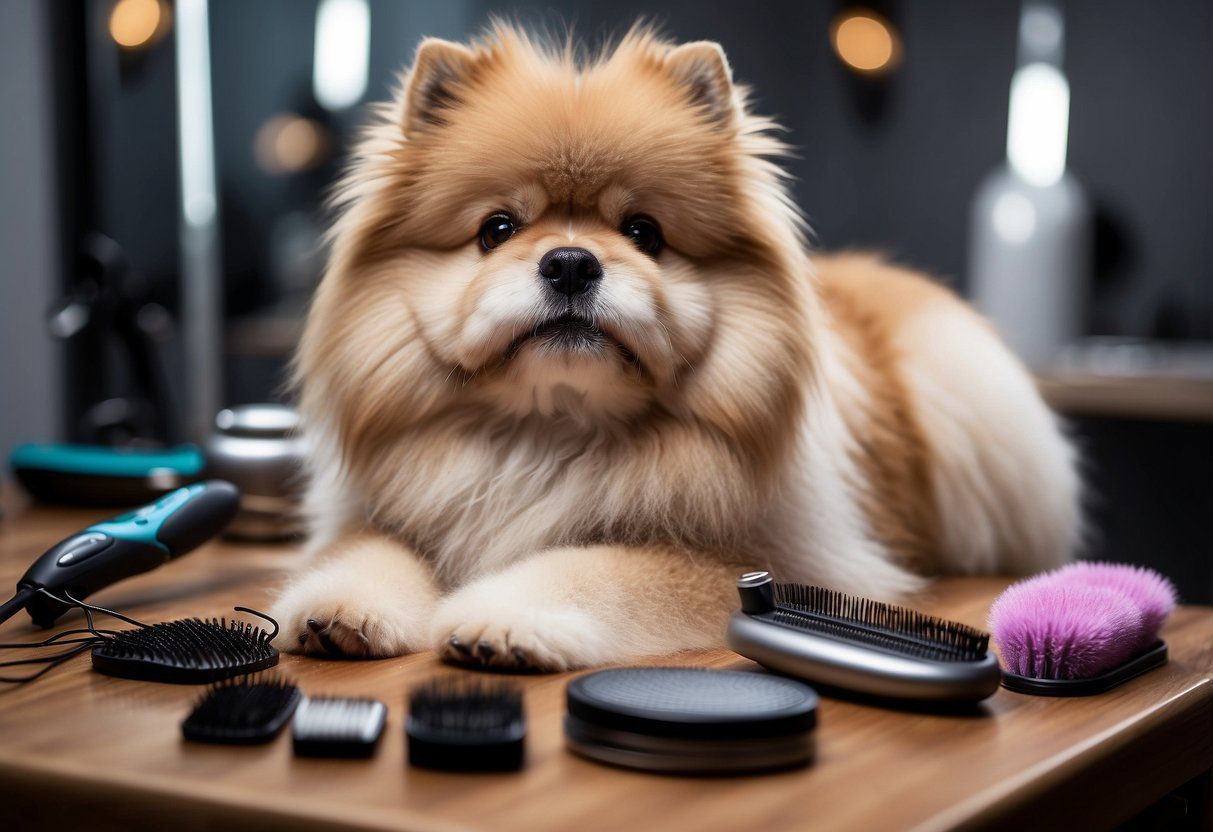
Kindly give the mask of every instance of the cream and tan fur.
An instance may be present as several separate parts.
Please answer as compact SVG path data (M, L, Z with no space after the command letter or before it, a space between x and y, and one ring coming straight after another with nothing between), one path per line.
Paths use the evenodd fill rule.
M886 599L912 591L934 572L1026 572L1055 565L1069 554L1079 535L1078 484L1070 448L1027 374L986 323L946 289L869 255L809 256L775 160L784 152L771 122L750 113L719 46L707 42L675 46L639 29L596 57L550 48L511 27L497 26L471 48L434 39L423 42L397 101L380 109L341 189L329 268L315 298L296 364L303 415L313 447L309 501L314 559L285 587L276 610L289 646L310 652L379 657L434 648L457 662L564 669L718 644L741 570L770 567L779 577ZM561 245L585 248L602 264L602 279L584 302L601 334L577 349L526 336L552 315L553 300L536 267L545 252ZM619 230L640 213L658 223L666 246L653 257ZM482 249L478 231L486 218L503 210L517 220L518 232L491 251Z

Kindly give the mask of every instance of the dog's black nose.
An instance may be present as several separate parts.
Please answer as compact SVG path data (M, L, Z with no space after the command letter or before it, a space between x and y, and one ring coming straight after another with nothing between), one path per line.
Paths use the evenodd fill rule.
M602 268L597 258L584 248L574 247L561 247L550 250L542 257L539 264L539 273L551 285L554 290L570 297L586 292L594 283L602 277Z

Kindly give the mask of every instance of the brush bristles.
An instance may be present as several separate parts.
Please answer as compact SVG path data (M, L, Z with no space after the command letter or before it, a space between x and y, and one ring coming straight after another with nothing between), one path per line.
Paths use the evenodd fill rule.
M259 627L238 620L214 619L205 620L194 618L165 622L142 628L122 631L98 648L102 654L121 658L138 659L159 664L193 667L232 667L248 664L271 655L274 649L270 646L268 633Z
M523 704L521 691L516 685L463 679L447 678L424 684L411 692L409 702L409 717L427 728L445 731L478 734L506 729L523 719Z
M1041 679L1084 679L1097 676L1128 660L1136 653L1143 639L1143 621L1140 611L1127 596L1109 589L1055 581L1050 574L1010 586L992 605L989 619L1004 669L1017 675Z
M990 635L969 626L909 609L820 587L781 583L775 583L774 597L777 608L774 617L777 622L817 632L837 638L919 658L948 662L977 661L986 656Z
M1161 574L1146 568L1118 564L1078 562L1014 584L998 597L990 610L989 623L1005 669L1021 676L1043 679L1086 679L1106 673L1157 642L1161 627L1176 605L1176 587Z
M211 729L240 729L261 727L272 721L284 708L289 706L296 695L297 687L276 675L240 677L219 682L211 686L198 702L187 719L188 725Z
M1057 579L1116 591L1128 597L1137 607L1142 617L1143 632L1140 646L1144 648L1155 642L1164 623L1176 606L1177 592L1173 582L1152 569L1130 565L1101 562L1075 562L1052 573Z

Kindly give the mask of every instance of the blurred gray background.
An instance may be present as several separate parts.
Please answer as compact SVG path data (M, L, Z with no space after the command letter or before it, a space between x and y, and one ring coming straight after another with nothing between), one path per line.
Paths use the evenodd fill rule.
M873 81L846 68L830 46L830 24L851 3L658 0L604 4L581 0L525 3L368 1L371 24L366 91L356 105L334 111L319 105L312 89L318 0L211 0L209 15L223 294L223 403L276 400L303 308L324 258L315 240L326 222L322 201L363 114L363 103L384 98L423 34L464 40L495 14L594 44L644 16L679 40L710 39L723 43L738 79L755 87L755 107L787 125L795 192L821 248L874 248L966 291L970 201L979 183L1005 156L1008 98L1021 4L1012 0L923 0L864 3L886 17L904 46L897 70ZM0 99L5 125L0 160L0 255L0 454L21 440L90 439L86 413L96 401L124 394L134 383L124 355L102 339L79 338L60 344L46 336L45 315L79 280L81 235L97 230L118 243L149 300L179 320L154 345L168 381L164 410L179 424L183 414L175 69L172 4L164 1L158 32L137 48L118 48L110 30L116 0L8 0L0 5ZM1097 345L1129 345L1163 367L1175 362L1213 376L1205 351L1213 335L1213 12L1206 0L1065 0L1065 69L1071 91L1068 165L1096 210L1093 281L1083 331ZM1213 402L1206 386L1182 386L1181 407L1169 407L1146 388L1125 387L1118 404L1084 399L1080 384L1064 405L1087 461L1094 534L1091 555L1157 564L1175 576L1188 598L1213 600L1213 562L1207 519L1213 515ZM304 131L303 155L284 167L265 156L286 123Z

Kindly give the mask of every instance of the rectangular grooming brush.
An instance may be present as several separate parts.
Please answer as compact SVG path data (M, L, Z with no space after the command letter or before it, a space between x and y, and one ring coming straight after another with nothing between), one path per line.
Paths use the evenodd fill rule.
M226 744L251 745L267 743L274 739L290 719L302 697L296 686L273 674L226 679L210 687L181 725L183 735L187 740Z
M406 723L409 764L425 768L453 771L514 771L524 766L526 723L521 689L512 684L457 678L448 678L431 681L412 690L409 696L409 713Z
M766 571L744 574L738 583L742 609L731 617L725 639L731 649L773 670L837 689L884 699L942 703L977 702L995 693L1001 678L997 659L988 650L989 635L962 624L904 608L817 587L776 583Z
M293 746L295 756L337 758L368 758L374 755L385 726L387 711L385 703L370 699L319 697L311 697L304 700L297 709L293 724Z

